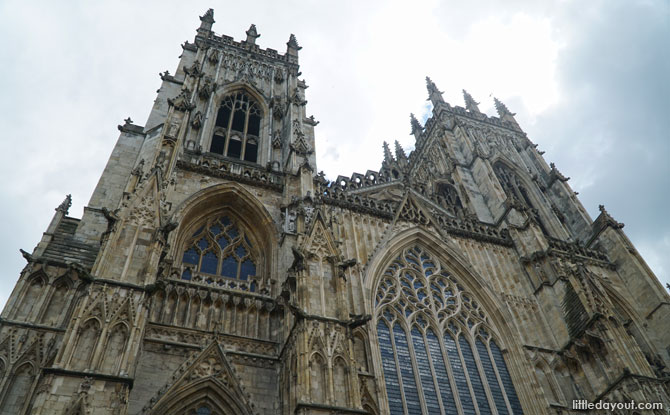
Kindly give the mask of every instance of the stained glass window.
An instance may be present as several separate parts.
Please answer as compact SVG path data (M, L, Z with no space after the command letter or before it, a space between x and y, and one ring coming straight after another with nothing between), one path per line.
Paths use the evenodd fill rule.
M406 250L389 265L378 285L375 298L378 338L386 393L391 414L465 415L490 414L494 406L500 415L522 415L522 409L501 352L491 335L489 318L474 296L465 292L463 286L426 251L417 246Z
M207 225L197 230L187 242L182 257L183 272L182 279L191 280L195 273L208 275L203 281L214 282L213 276L219 276L231 279L246 281L255 277L257 262L252 253L251 243L234 221L227 216L210 219ZM252 283L249 287L253 290L256 284ZM218 279L218 284L223 285L222 281Z

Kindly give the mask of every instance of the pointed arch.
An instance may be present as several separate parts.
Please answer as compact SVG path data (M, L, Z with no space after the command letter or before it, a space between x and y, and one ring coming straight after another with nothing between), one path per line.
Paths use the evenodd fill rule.
M507 309L484 281L450 243L419 227L405 230L387 242L384 250L379 251L370 261L365 276L365 285L369 294L366 303L373 317L379 348L373 351L373 365L379 374L383 370L385 380L382 384L382 411L386 408L393 413L400 411L456 414L454 407L458 404L466 413L478 411L489 414L495 406L499 414L522 413L512 379L526 378L530 374L527 366L522 363L524 356L510 323L512 319ZM503 348L516 364L507 366L501 350L491 338L499 339L498 344L508 343Z
M97 318L93 317L85 321L79 328L77 334L78 334L75 346L73 350L70 362L71 367L75 370L84 370L89 368L100 335L100 331L102 326L100 322Z
M111 328L108 334L102 361L100 364L100 369L105 373L111 373L115 375L119 372L124 355L129 334L129 326L124 322L119 322Z
M38 305L47 285L49 278L44 272L40 270L26 279L23 291L16 309L15 318L17 320L30 320L31 316L36 313L35 305Z
M266 99L261 92L248 82L239 81L225 85L214 92L212 110L210 117L214 122L206 126L202 144L207 151L227 157L234 158L254 163L262 164L268 159L264 156L269 146L267 130L268 131L270 110Z
M320 352L313 352L310 356L309 363L310 395L313 402L321 403L325 402L327 385L326 376L326 360Z
M206 378L188 385L177 392L167 396L148 413L152 415L173 414L189 414L198 412L191 412L203 407L208 408L212 415L225 415L229 414L252 415L248 405L242 398L218 381L212 378Z
M71 279L66 276L64 276L54 281L48 300L45 300L46 306L40 320L43 324L59 326L62 324L64 315L66 314L69 308L70 298L70 290L74 285Z
M205 223L212 218L227 216L235 223L237 227L244 230L244 235L248 240L248 244L245 243L245 249L250 249L257 260L256 269L256 274L265 280L272 274L272 268L276 261L279 231L276 227L273 219L263 204L247 190L236 183L227 182L211 186L196 193L184 201L176 209L170 221L179 224L176 230L170 234L169 242L171 247L169 254L177 264L181 263L186 243Z
M0 405L0 414L15 414L22 413L22 409L24 409L37 373L34 365L30 362L25 362L16 366L9 380L7 389Z

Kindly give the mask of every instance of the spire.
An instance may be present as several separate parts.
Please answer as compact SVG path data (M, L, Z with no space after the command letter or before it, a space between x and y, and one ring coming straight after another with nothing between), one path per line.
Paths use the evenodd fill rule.
M291 56L293 56L297 58L298 54L298 51L302 49L302 47L300 47L294 34L291 34L288 42L287 43L287 54Z
M395 140L395 147L396 159L399 161L405 161L407 160L407 156L402 147L398 141L399 140Z
M245 32L247 36L246 41L246 43L251 44L255 44L257 38L261 36L257 31L255 24L251 24L250 28Z
M480 114L482 114L481 113L478 107L479 102L476 102L470 94L464 89L462 90L466 107L467 110L473 113Z
M200 16L201 25L198 31L211 31L212 26L215 21L213 15L214 17L214 10L211 8L206 11L206 13L202 16Z
M410 114L411 128L411 132L415 137L418 142L418 140L420 135L423 129L419 121L418 121L413 113Z
M441 91L439 91L436 85L430 78L431 77L426 76L426 83L429 96L429 100L432 102L433 106L437 106L437 102L438 103L444 102Z
M496 109L500 119L503 121L506 121L516 128L520 130L520 128L514 117L516 114L510 112L506 105L496 98L494 96L494 101Z
M388 143L385 140L383 143L384 155L384 159L383 163L386 164L391 164L395 162L395 160L390 150Z

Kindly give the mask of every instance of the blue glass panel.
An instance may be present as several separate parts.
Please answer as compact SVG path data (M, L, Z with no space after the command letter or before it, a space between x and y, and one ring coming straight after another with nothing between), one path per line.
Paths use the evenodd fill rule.
M203 237L203 238L200 239L197 244L201 251L203 251L207 249L208 246L209 248L209 243L207 239Z
M513 414L518 415L523 414L521 406L505 363L501 352L497 345L494 341L490 341L490 349L497 369L502 381L509 403L510 403Z
M427 343L429 348L435 371L435 380L436 380L446 415L458 415L449 380L445 364L439 343L439 341L432 330L428 330L426 334Z
M193 235L194 236L196 236L201 233L204 228L204 226L202 226L198 229L197 229Z
M235 250L235 254L239 257L237 258L242 259L247 253L246 249L241 245L237 247Z
M225 236L221 236L217 241L218 245L220 246L221 250L224 250L229 243Z
M194 248L191 248L184 252L184 254L182 262L185 263L197 265L199 259L199 255Z
M388 400L391 415L401 415L404 413L402 401L402 395L400 390L396 364L395 362L389 328L383 321L379 321L377 328L385 382Z
M495 405L500 415L509 415L509 414L501 388L499 384L486 347L482 341L479 338L476 342L477 351L484 370L487 381L492 394Z
M251 260L247 259L241 265L239 278L242 280L246 280L248 276L252 276L252 277L256 275L256 268L254 264Z
M232 239L236 238L239 234L239 232L236 227L233 226L233 227L228 230L227 233L230 237Z
M216 274L218 262L218 259L214 253L210 251L205 254L202 258L201 266L200 267L200 271L205 273Z
M444 338L448 356L458 393L460 398L463 411L465 415L475 415L475 410L471 394L470 394L461 360L458 352L456 343L452 336L446 332Z
M221 227L215 224L216 225L211 226L209 230L212 235L217 235L222 231Z
M231 220L226 216L223 217L218 220L226 227L232 224Z
M226 277L233 278L237 278L237 274L238 264L237 260L233 256L229 256L224 259L222 264L221 275Z
M196 415L211 415L212 412L211 411L208 407L203 407L205 406L198 408L196 412Z
M406 334L399 324L395 324L393 328L393 332L395 343L398 362L402 379L406 406L408 411L408 415L421 415L422 412L416 384L414 371L411 360Z
M256 283L254 282L253 281L250 285L250 292L256 292Z
M183 272L181 278L184 280L191 280L192 277L190 269L186 268Z
M481 414L489 414L491 411L486 393L482 383L480 374L476 364L472 349L468 341L463 336L459 336L459 344L465 364L465 369L469 376L479 409Z
M415 326L411 332L412 340L414 347L417 365L427 409L429 414L433 414L440 415L440 409L436 390L430 364L425 346L423 337L420 331Z

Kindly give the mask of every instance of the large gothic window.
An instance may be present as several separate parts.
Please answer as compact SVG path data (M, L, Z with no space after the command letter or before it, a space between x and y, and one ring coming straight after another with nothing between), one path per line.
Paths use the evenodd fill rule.
M187 240L182 257L183 270L182 279L186 280L197 279L202 282L213 284L223 287L243 289L255 291L256 287L255 281L257 265L257 260L254 256L251 242L243 230L227 215L213 217L195 231L193 235Z
M232 94L224 98L218 110L210 151L222 155L255 163L257 159L262 114L259 104L245 93L241 91Z
M378 340L390 414L471 415L492 413L494 406L500 415L522 414L522 410L501 351L489 330L489 319L480 305L440 263L419 246L407 249L391 263L383 275L377 289L375 302Z

